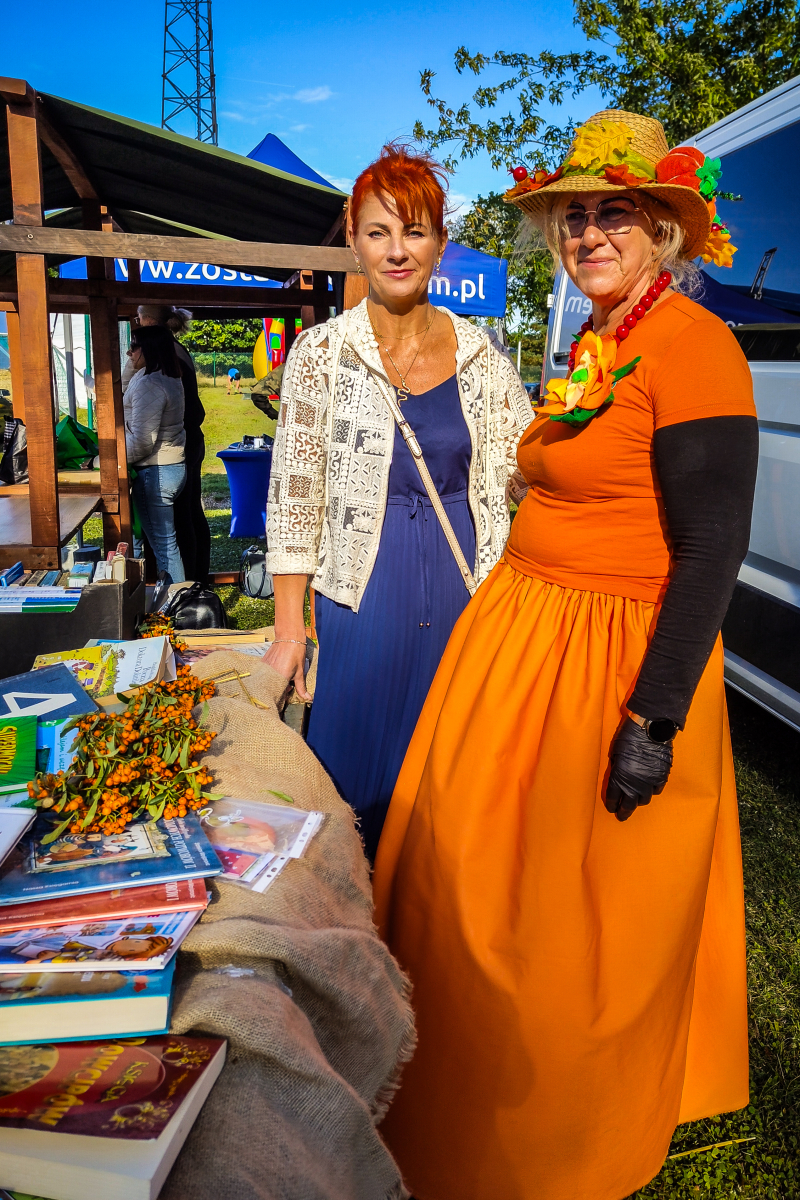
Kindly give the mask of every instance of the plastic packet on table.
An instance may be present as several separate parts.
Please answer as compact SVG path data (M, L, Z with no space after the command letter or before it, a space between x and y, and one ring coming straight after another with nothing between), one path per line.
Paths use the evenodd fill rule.
M203 830L217 852L242 852L256 858L266 854L292 858L302 857L311 838L320 827L324 814L314 811L308 812L287 807L226 797L199 811Z

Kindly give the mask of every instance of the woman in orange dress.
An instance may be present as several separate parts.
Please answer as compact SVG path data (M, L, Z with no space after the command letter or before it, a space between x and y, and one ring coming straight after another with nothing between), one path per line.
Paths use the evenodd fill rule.
M676 1124L747 1105L748 1081L743 900L739 833L719 630L747 544L757 459L757 429L749 368L732 334L720 320L679 292L698 277L691 260L701 252L721 263L733 251L713 207L719 164L691 148L669 151L659 123L633 114L606 110L578 130L566 162L552 175L527 176L507 197L525 210L594 308L573 348L567 380L553 382L517 453L529 486L502 559L459 619L432 686L397 783L377 856L375 886L378 920L388 944L412 977L420 1043L382 1130L416 1200L623 1200L659 1172Z

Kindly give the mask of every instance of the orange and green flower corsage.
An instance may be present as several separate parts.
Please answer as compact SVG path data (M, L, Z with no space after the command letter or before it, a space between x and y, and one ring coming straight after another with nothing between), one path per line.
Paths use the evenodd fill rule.
M613 402L615 384L632 371L640 360L640 356L619 368L615 368L618 345L617 338L612 334L601 336L588 329L582 336L575 353L575 366L568 378L551 380L547 386L543 406L537 412L549 415L550 419L574 426L581 426L593 418L606 406Z

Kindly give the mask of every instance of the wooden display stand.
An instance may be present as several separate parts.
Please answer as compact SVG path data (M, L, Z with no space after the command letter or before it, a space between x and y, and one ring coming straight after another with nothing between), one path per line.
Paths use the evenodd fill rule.
M94 187L77 153L54 125L41 98L24 79L0 78L0 98L6 103L13 224L0 225L0 250L15 254L16 275L0 279L0 309L7 313L14 413L26 423L30 485L25 493L0 488L0 569L21 560L27 568L61 567L61 550L94 510L102 515L105 551L131 539L131 515L120 368L119 321L133 314L138 303L160 303L221 306L245 311L294 308L302 314L303 328L328 318L332 296L327 285L328 274L334 275L338 309L343 306L341 276L353 273L353 254L346 246L329 244L342 239L340 215L319 246L123 233ZM95 488L88 492L81 481L63 481L57 469L49 317L52 312L89 313L92 338L100 467ZM245 287L141 284L139 262L145 259L192 262L237 269L294 269L298 281L267 297ZM66 176L83 210L83 230L45 226L41 150L43 143ZM87 257L87 280L50 280L45 256ZM114 280L114 259L128 260L128 280ZM294 322L287 322L287 351L294 334Z

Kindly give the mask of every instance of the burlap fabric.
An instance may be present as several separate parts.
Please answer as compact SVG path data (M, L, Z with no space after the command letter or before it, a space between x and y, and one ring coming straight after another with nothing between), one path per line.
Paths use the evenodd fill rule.
M279 803L273 792L289 794L298 808L323 810L327 817L302 859L290 863L263 896L226 881L213 885L213 901L181 949L171 1030L228 1038L228 1059L163 1189L163 1200L395 1200L407 1196L395 1164L375 1128L391 1097L400 1066L413 1052L414 1032L407 981L374 930L368 869L351 812L304 741L279 719L277 706L283 699L285 680L259 660L223 650L194 665L201 677L215 677L232 667L246 676L240 681L219 684L202 723L218 733L205 760L215 773L215 791L243 799Z

